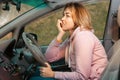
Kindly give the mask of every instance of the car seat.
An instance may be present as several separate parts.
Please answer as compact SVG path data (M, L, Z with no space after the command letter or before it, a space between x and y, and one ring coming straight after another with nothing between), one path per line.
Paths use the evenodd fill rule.
M108 52L112 55L108 56L108 57L112 56L111 57L106 68L102 74L100 80L120 80L120 76L119 78L120 72L120 38L118 41L117 40ZM118 10L117 17L117 21L120 27L120 5Z

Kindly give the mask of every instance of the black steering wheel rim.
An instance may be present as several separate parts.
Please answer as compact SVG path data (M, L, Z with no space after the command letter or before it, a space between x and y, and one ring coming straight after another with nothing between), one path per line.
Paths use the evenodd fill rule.
M23 32L22 36L23 40L25 43L25 44L31 52L33 56L36 60L37 61L39 62L41 66L46 66L45 63L46 61L44 56L40 48L39 49L39 44L38 46L37 42L31 34Z

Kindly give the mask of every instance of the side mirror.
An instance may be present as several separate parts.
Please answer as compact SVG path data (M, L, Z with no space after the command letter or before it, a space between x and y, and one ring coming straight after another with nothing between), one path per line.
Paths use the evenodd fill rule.
M16 45L14 46L17 48L21 48L25 46L25 44L21 36L19 39L20 40L18 40ZM31 34L33 36L36 41L38 41L37 35L34 33L28 33Z
M34 33L28 33L31 34L36 41L38 41L37 35Z

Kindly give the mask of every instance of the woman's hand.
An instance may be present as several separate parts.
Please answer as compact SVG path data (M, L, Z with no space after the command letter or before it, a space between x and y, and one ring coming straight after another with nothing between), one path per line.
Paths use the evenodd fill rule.
M51 67L48 63L44 63L48 66L46 67L41 67L40 70L40 74L43 78L44 77L54 78L54 71L52 71Z
M57 26L59 33L64 34L65 32L62 28L62 23L63 25L62 20L58 19L57 24Z
M62 28L62 20L58 19L57 24L57 26L59 33L57 36L57 40L61 40L62 42L62 38L65 33L65 32Z

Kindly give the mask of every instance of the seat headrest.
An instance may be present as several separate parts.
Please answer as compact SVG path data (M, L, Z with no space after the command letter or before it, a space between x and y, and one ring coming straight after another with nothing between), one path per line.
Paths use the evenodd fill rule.
M120 4L119 6L117 16L117 20L119 27L120 25Z

